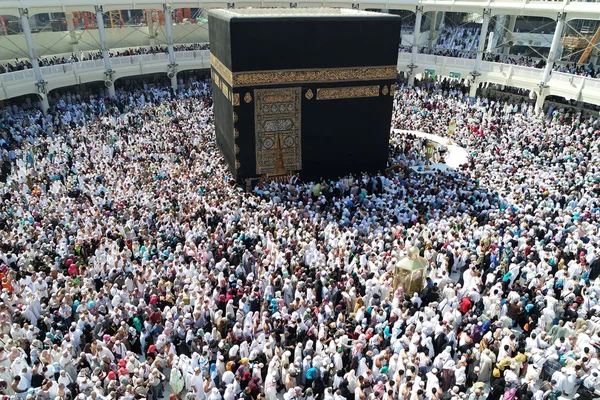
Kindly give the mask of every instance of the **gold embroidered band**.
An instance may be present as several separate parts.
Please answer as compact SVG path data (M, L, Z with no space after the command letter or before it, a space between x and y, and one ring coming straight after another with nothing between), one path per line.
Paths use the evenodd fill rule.
M212 68L232 87L291 84L343 82L356 81L389 80L395 80L397 75L397 65L341 68L307 69L281 70L239 72L232 72L226 67L212 53L210 57Z
M316 96L317 100L326 100L343 99L354 98L375 97L379 96L379 85L375 86L346 87L332 88L321 88L317 89L317 94Z

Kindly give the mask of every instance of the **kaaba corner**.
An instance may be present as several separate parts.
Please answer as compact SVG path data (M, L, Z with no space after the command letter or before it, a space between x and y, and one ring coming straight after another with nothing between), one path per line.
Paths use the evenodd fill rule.
M400 17L394 15L343 9L293 9L242 9L210 10L209 15L209 37L211 45L211 71L213 83L215 121L217 142L237 182L246 185L250 180L298 174L305 180L331 178L364 172L375 173L386 168L400 33Z

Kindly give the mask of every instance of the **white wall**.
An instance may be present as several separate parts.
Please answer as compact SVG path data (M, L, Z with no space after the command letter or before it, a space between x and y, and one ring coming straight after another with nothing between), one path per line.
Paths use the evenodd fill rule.
M552 33L548 34L530 33L520 33L514 32L513 35L514 41L514 45L523 46L545 47L549 48L551 45L553 37Z
M18 35L0 36L0 60L13 60L16 58L24 59L22 58L29 58L28 51L24 36L22 34Z
M421 32L418 39L418 45L421 46L426 46L428 43L429 35L429 31L424 31L426 32ZM401 38L401 45L406 46L411 46L414 38L413 34L411 33L412 34L402 35Z

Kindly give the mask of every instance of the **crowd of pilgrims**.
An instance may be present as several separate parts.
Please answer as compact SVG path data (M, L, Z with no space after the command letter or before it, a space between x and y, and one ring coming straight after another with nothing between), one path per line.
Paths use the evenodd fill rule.
M500 63L543 69L546 65L546 59L540 54L535 52L535 58L529 55L519 54L503 54L496 52L486 52L482 55L484 61ZM419 48L418 54L433 55L438 56L468 59L476 59L477 55L477 50L471 50L472 46L465 47L463 43L457 46L440 45L436 44L431 47L426 46ZM600 67L592 62L583 63L579 64L573 61L562 61L557 63L553 67L553 71L588 77L598 79L600 75ZM398 51L402 53L411 52L412 46L400 46ZM477 43L475 42L475 48Z
M441 36L432 47L422 47L418 49L419 54L432 55L470 59L475 59L477 55L478 31L473 28L457 28L445 27ZM485 52L483 60L488 61L537 68L544 68L546 64L544 57L535 58L521 54L505 55L495 52ZM47 56L38 58L40 67L70 64L78 62L94 60L101 60L103 56L101 51L91 51L78 54ZM554 65L552 70L576 75L597 78L600 73L600 67L591 62L581 64L562 62ZM133 47L125 49L117 49L109 52L109 57L116 57L140 55L168 53L168 46L151 46L147 47ZM0 62L0 74L33 69L33 65L28 58L18 58L13 61ZM209 43L200 44L183 44L174 46L174 51L209 50ZM399 46L399 52L412 52L412 46ZM459 30L458 34L452 36L453 30ZM463 40L463 35L467 35L469 40Z
M449 140L468 149L469 159L460 169L419 174L409 167L426 162L426 143L414 134L391 132L389 171L315 182L265 183L247 192L236 186L216 145L210 83L189 79L177 90L146 84L119 90L112 100L101 91L91 94L71 93L55 98L47 117L35 108L7 104L0 112L2 156L0 234L0 399L47 399L344 400L514 400L553 400L577 395L590 400L599 384L600 318L600 261L598 257L600 204L600 120L583 118L577 111L558 109L537 117L529 107L464 96L466 89L445 81L396 87L392 127L447 136L451 119L457 126ZM413 247L427 260L426 280L419 292L407 293L393 285L395 267Z
M103 55L102 51L92 51L88 52L80 52L79 54L73 53L67 56L52 56L42 57L38 59L40 67L54 66L56 65L71 64L77 62L103 59ZM151 55L168 53L168 46L150 46L148 47L134 47L123 49L109 51L109 58L117 57L141 55ZM17 59L11 62L0 63L0 74L12 72L32 69L33 65L29 59ZM174 46L174 51L209 50L209 43L203 43L201 44L183 44Z

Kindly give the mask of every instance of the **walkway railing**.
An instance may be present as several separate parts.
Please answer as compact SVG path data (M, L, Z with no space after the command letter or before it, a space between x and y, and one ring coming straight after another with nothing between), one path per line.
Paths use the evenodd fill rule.
M482 61L477 82L486 82L538 91L542 79L543 69L495 62ZM47 85L47 90L78 84L103 80L105 70L103 60L92 60L41 68L43 78ZM572 74L554 71L548 84L549 88L548 95L555 95L600 105L600 79L596 79ZM465 79L473 82L473 72L476 60L434 55L418 54L412 73L417 74L430 74ZM112 57L111 66L116 80L126 77L153 73L170 72L167 53ZM0 99L5 99L38 92L33 69L0 74ZM205 50L176 51L177 71L210 68L210 50ZM398 53L398 71L409 72L410 53Z

